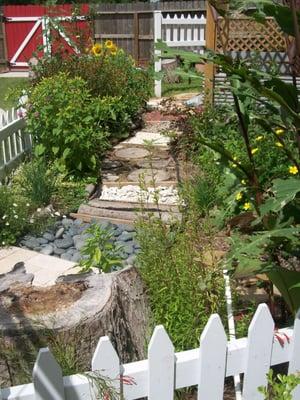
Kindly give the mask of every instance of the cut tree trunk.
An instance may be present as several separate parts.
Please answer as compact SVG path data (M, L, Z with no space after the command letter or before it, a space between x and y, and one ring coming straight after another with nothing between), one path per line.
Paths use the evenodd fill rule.
M76 358L78 362L78 373L90 370L92 356L100 336L109 336L122 362L134 361L145 357L145 344L148 339L149 308L144 284L137 270L133 266L118 272L107 274L91 274L71 275L59 277L54 287L40 288L32 286L23 265L19 265L12 273L0 276L0 387L24 383L24 375L30 373L37 349L49 344L50 336L50 348L53 341L61 347L62 351L67 356L67 349L75 350ZM5 284L5 280L9 281L9 285ZM15 282L12 275L16 276ZM58 355L63 358L63 354Z

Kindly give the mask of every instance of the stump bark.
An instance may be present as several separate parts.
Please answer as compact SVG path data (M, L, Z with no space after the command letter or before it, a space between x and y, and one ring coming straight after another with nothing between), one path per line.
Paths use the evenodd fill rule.
M24 383L24 378L31 370L35 357L35 351L39 348L49 344L49 336L64 351L71 348L76 351L77 367L80 372L90 370L91 359L99 338L105 335L109 336L120 358L123 363L144 358L149 331L149 307L145 286L136 268L130 267L118 272L107 274L91 274L71 275L59 277L55 285L49 288L36 288L31 285L33 277L26 273L24 266L18 265L14 271L0 277L0 385L8 386ZM16 364L18 358L19 372ZM65 356L59 353L59 358Z

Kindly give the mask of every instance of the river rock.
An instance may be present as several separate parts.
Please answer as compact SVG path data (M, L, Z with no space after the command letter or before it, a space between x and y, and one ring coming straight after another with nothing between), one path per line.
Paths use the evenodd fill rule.
M51 233L47 232L45 234L44 232L43 238L44 238L50 242L54 241L55 240L55 236Z
M65 229L64 227L60 227L57 231L55 235L55 239L60 239L62 236L65 230Z
M48 245L41 249L43 250L39 251L42 253L40 254L48 255L52 255L54 253L54 249L52 245L48 244L50 245Z
M59 239L55 240L54 243L55 244L57 248L66 249L73 246L74 242L72 238L70 237L65 237L67 238Z

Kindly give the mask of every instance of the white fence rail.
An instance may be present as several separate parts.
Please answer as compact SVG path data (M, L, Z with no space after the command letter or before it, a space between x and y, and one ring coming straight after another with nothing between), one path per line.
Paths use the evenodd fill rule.
M249 327L248 338L239 339L228 342L220 317L216 315L211 316L200 338L200 348L174 354L173 344L162 326L157 326L150 341L147 360L121 365L118 357L109 339L105 336L100 339L91 363L91 370L108 378L122 395L125 400L133 400L146 397L150 400L173 400L175 389L198 385L198 400L223 400L224 378L244 373L243 388L243 400L262 400L263 396L256 390L260 386L265 386L267 382L266 375L270 367L274 365L289 362L289 373L300 371L300 319L296 318L293 329L284 329L274 334L274 322L266 305L260 305ZM0 399L7 400L87 400L99 398L86 374L63 377L61 369L48 349L40 349L33 371L33 383L0 390ZM298 387L294 392L294 400L300 400L300 391ZM280 335L282 340L278 340L276 335Z
M182 49L191 50L195 52L201 53L204 51L206 43L205 39L206 19L203 14L192 17L191 15L186 16L183 14L175 14L173 18L169 14L164 17L161 11L154 11L154 40L155 44L159 40L163 40L168 46ZM155 80L155 93L156 97L161 97L161 80ZM155 72L160 72L162 68L162 62L160 59L155 61ZM155 52L156 56L160 56L160 52L157 49Z
M22 156L31 149L32 144L30 135L26 134L24 129L25 127L25 121L14 108L10 110L1 114L0 115L0 181L4 179L9 173L12 170L20 163Z

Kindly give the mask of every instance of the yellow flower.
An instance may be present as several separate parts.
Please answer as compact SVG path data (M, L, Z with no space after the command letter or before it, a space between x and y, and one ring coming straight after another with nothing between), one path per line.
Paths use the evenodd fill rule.
M116 55L117 53L117 46L113 44L110 49L110 54L112 55Z
M92 51L93 55L98 56L100 56L102 53L102 45L98 43L97 43L92 47Z
M254 155L258 150L258 148L254 148L251 150L251 154Z
M276 135L279 135L277 136L284 134L284 130L282 129L276 129L275 131Z
M299 174L298 173L299 171L297 166L290 166L289 169L289 173L293 175Z
M236 194L235 198L238 202L239 201L242 199L243 195L243 194L244 193L240 192Z
M251 209L251 203L250 202L246 202L245 204L244 202L243 209L246 211Z
M278 147L283 147L283 144L281 142L277 142L274 144Z
M241 180L242 185L246 185L246 180L242 179L244 180Z
M105 43L105 47L109 49L111 49L114 45L112 41L110 40L106 40Z
M263 138L263 136L259 136L255 138L255 141L261 141Z

